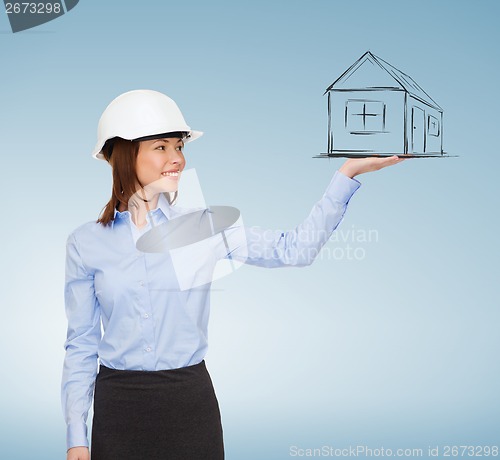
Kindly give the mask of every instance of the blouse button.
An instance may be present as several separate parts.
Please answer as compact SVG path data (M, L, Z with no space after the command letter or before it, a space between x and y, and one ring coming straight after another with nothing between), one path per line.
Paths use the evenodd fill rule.
M152 348L151 347L147 347L146 350L147 352L151 352L152 350Z
M142 316L146 319L149 318L149 314L147 313L146 313Z

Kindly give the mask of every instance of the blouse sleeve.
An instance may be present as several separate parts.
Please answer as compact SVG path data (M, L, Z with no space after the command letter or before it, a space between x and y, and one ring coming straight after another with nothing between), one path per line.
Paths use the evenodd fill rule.
M312 263L333 232L343 219L349 200L361 184L357 180L352 179L337 171L334 175L322 198L315 204L307 218L293 230L285 231L266 230L259 227L246 227L246 243L242 252L243 245L231 252L230 257L247 264L270 268L289 266L305 266Z
M67 448L89 445L87 435L87 421L88 413L92 400L95 380L97 373L97 366L98 348L101 337L100 312L98 301L95 295L93 274L88 272L82 260L74 234L68 238L66 260L65 294L65 308L68 321L67 336L64 346L66 352L64 362L61 389L62 406L67 426Z

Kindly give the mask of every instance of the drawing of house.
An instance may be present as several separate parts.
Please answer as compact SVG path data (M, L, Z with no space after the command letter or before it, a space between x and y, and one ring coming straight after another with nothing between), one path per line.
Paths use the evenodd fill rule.
M361 156L403 154L412 154L427 156L443 156L443 110L412 78L368 51L325 90L328 97L328 152L320 156Z

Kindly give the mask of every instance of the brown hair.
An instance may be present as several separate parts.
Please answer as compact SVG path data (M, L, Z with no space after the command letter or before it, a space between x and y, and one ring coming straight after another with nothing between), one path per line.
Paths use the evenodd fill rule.
M139 149L140 142L136 141L131 141L116 137L107 141L103 149L103 153L106 159L112 168L113 185L112 186L112 195L109 201L103 209L97 221L105 226L110 225L114 218L115 211L121 203L128 208L128 201L136 191L139 183L136 172L136 161Z

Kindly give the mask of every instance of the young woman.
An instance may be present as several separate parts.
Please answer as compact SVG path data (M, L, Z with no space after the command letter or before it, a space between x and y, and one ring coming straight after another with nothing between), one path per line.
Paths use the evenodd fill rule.
M123 93L109 104L99 122L97 143L93 156L105 160L112 166L113 181L112 196L98 220L79 227L68 237L67 248L65 298L68 327L62 383L62 403L67 425L67 460L88 460L90 456L86 422L90 405L94 399L94 412L91 447L93 460L222 460L224 456L221 421L217 400L204 361L206 351L210 278L183 287L172 253L163 250L144 252L138 250L136 242L154 228L167 223L180 216L174 205L179 181L185 166L184 144L199 137L203 133L191 130L174 101L163 94L148 89ZM354 176L398 163L401 159L395 157L347 160L335 174L325 193L305 221L290 232L272 232L253 227L245 230L237 250L228 249L214 257L208 244L200 256L208 265L217 258L228 256L239 258L246 263L267 267L308 265L312 261L342 219L350 198L360 185Z

